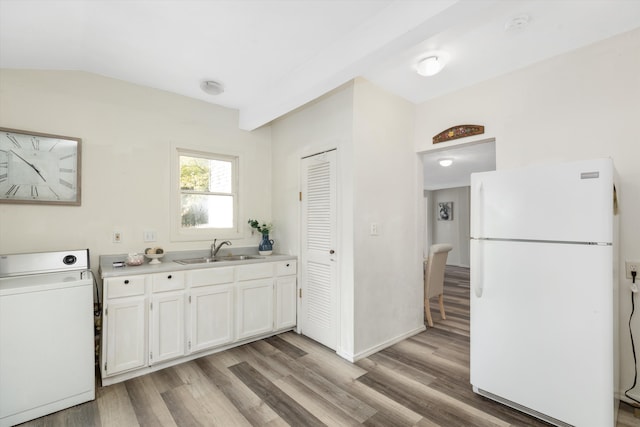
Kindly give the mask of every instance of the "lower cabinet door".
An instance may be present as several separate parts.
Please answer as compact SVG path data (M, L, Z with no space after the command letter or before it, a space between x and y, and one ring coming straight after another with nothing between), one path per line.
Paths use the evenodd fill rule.
M150 312L150 317L151 321L150 330L150 345L149 364L155 364L167 360L179 357L185 355L185 345L184 330L185 326L184 317L184 294L181 290L180 292L155 294L151 297Z
M217 285L197 288L193 289L190 295L190 331L189 348L190 352L196 352L228 343L233 341L233 294L234 284L229 285Z
M297 321L297 314L296 306L297 302L296 297L296 276L285 276L276 278L275 325L275 329L280 329L295 326Z
M241 339L250 337L273 331L273 279L264 279L243 282L239 282L237 286L237 339Z
M102 367L105 374L109 376L125 371L146 366L147 341L146 336L146 298L127 298L119 299L114 302L109 301L105 309L105 323L106 341L105 345L106 361Z

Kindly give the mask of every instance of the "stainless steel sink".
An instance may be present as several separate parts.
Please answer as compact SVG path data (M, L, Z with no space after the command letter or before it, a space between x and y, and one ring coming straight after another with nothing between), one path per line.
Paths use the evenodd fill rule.
M215 258L216 261L231 261L246 260L258 259L262 259L266 258L262 256L246 255L229 255L227 256L220 256Z
M261 256L245 255L230 255L226 256L221 256L213 258L207 257L192 258L186 259L175 260L175 262L183 265L198 264L218 262L231 261L236 261L258 259L262 259L266 258Z
M218 260L214 258L209 258L201 257L199 258L191 258L187 259L175 260L175 262L184 265L195 264L208 263L212 263L218 261Z

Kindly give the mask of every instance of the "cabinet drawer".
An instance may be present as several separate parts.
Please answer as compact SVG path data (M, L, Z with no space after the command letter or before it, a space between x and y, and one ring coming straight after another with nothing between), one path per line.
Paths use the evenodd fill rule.
M122 297L144 295L145 291L145 276L135 276L111 278L105 279L104 284L106 287L106 292L107 298L117 298Z
M237 268L237 280L241 281L273 277L274 273L274 267L273 263L257 263L259 264L254 264L239 266Z
M174 290L184 289L185 285L184 272L166 272L164 273L158 273L151 275L152 279L152 292L163 292L167 291Z
M190 283L192 287L230 283L234 282L234 267L215 267L206 269L190 271L191 279Z
M278 276L295 275L297 271L297 264L295 260L290 260L288 261L283 261L276 263L276 275Z

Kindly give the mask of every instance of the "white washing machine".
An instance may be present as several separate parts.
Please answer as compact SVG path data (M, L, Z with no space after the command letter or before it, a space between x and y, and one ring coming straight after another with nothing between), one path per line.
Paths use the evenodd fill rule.
M89 250L81 250L24 254L0 255L0 427L11 426L95 399L93 277L89 268Z

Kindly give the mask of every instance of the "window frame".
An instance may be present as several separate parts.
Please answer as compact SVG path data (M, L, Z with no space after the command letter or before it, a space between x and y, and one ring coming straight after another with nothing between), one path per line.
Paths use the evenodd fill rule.
M172 151L171 164L171 219L171 241L194 241L220 239L237 239L242 238L240 223L241 213L240 195L242 191L241 186L240 171L242 167L242 157L239 152L233 153L225 150L207 151L200 149L179 147L175 146ZM182 227L181 200L183 192L180 186L180 156L202 158L211 160L230 161L232 165L232 190L230 194L233 198L233 227L229 228L199 227L188 228ZM211 194L206 191L202 194ZM191 190L188 194L194 194Z

